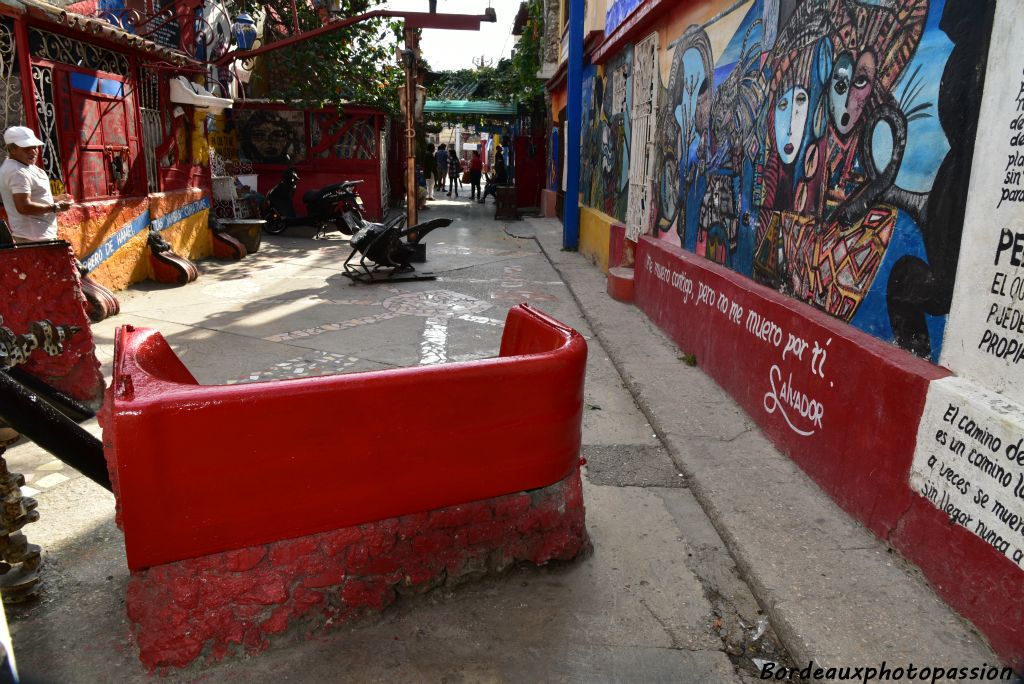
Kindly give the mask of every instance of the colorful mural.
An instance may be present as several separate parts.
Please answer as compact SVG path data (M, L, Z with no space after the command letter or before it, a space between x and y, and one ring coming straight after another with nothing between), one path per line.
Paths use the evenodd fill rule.
M621 221L625 219L628 195L630 122L632 91L632 49L628 47L607 64L599 67L590 66L584 71L583 92L583 122L581 147L580 184L583 204L603 212Z
M656 175L656 234L924 357L937 360L953 288L988 41L992 0L756 0L731 6L707 22L663 41L663 78L658 121L660 158ZM611 63L584 76L584 204L623 218L628 139L628 112L620 125L611 115L607 97L617 73ZM619 64L630 64L629 49L618 56Z

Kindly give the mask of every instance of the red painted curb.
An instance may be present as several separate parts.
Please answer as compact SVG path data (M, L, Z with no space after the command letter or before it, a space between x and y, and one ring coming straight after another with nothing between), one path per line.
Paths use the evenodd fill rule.
M609 268L607 279L607 292L615 300L628 303L633 303L635 295L635 289L634 268L617 267Z

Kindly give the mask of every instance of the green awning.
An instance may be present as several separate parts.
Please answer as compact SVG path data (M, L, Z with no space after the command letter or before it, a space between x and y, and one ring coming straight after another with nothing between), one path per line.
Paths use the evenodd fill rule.
M516 108L514 104L508 104L495 101L481 100L427 100L424 109L425 114L445 114L515 117L516 113Z

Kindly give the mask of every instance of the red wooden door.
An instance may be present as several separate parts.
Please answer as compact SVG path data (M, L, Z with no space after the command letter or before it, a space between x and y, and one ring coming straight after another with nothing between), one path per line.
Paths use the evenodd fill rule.
M546 149L545 140L543 134L533 136L517 136L514 143L515 147L515 173L516 199L518 207L540 207L541 191L544 187L546 172Z

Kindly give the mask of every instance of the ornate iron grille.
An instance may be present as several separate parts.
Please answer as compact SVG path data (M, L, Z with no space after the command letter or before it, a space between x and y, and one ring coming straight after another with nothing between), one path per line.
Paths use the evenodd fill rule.
M139 78L140 105L143 131L143 148L147 172L148 188L150 192L159 192L159 175L156 150L164 138L164 129L160 98L159 81L157 72L147 69L140 69Z
M36 103L36 110L40 127L40 137L45 144L41 151L43 167L51 181L56 181L64 182L60 157L60 151L56 128L55 95L53 85L53 74L50 68L32 65L32 77L35 85Z
M129 60L125 55L63 36L29 27L29 50L32 57L120 75L126 79L130 78Z
M375 132L372 119L362 119L352 123L348 128L329 149L322 150L317 156L321 158L352 159L368 160L373 158ZM318 147L326 136L329 139L336 135L345 123L345 119L341 118L328 125L331 116L314 114L310 119L311 129L311 139L314 148Z
M22 86L18 69L16 45L12 20L5 17L0 20L0 118L0 130L4 130L9 126L23 124L25 120L22 96Z

